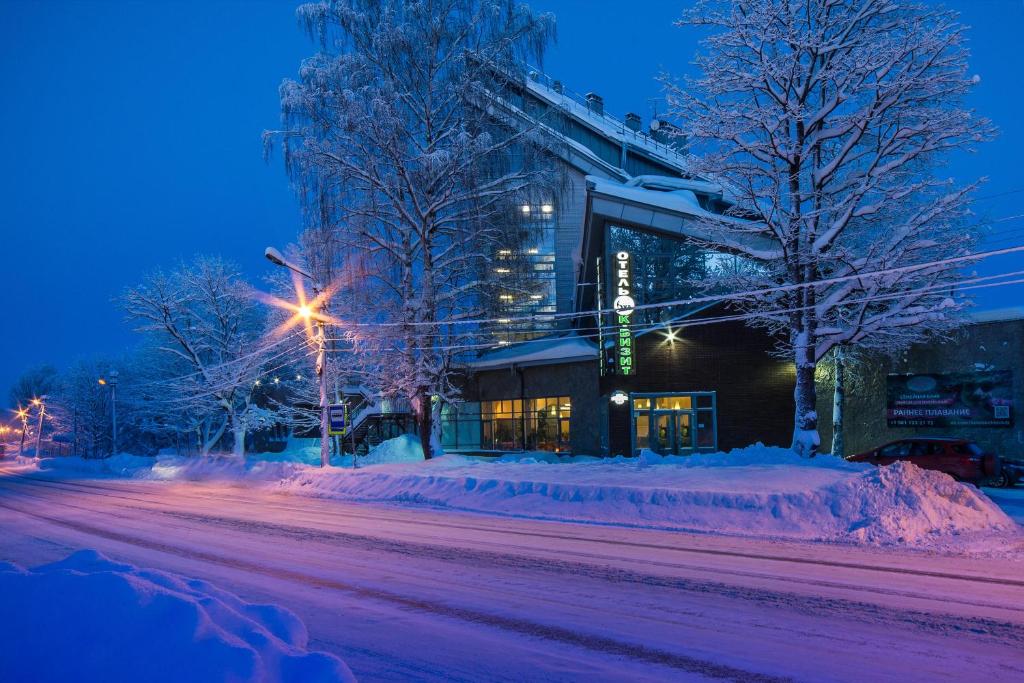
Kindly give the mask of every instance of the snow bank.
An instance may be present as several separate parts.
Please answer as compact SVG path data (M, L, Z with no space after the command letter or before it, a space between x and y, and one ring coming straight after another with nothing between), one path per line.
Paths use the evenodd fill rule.
M638 458L582 458L528 453L488 460L449 455L429 462L383 465L352 472L324 472L301 470L277 485L283 490L336 498L413 503L532 518L638 526L703 532L882 545L949 547L957 538L992 533L1016 533L1016 525L980 491L944 475L904 463L881 469L828 456L804 459L790 450L755 446L724 453L690 456L663 457L649 452Z
M509 454L499 458L474 458L450 454L425 462L417 438L406 436L384 442L352 470L350 458L332 461L341 466L325 470L288 460L288 453L266 458L184 458L160 455L156 459L121 456L110 461L81 461L60 467L107 467L108 473L144 479L245 481L289 493L340 499L422 504L471 511L531 518L672 529L699 532L880 545L895 545L954 550L978 547L978 539L1021 533L1015 523L980 491L940 473L903 463L881 469L826 455L805 459L790 450L759 445L724 453L664 457L648 451L635 458L570 457L549 453Z
M331 654L307 651L308 635L302 622L292 612L276 606L250 604L205 582L113 562L94 551L84 549L57 563L26 570L10 563L0 563L0 681L145 681L149 682L212 681L355 681L346 664Z

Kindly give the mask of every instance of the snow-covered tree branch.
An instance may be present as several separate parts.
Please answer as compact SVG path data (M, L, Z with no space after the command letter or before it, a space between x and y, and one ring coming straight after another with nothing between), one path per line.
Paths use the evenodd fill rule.
M322 51L304 62L298 79L281 85L284 130L267 134L267 140L280 140L286 163L309 216L336 233L346 272L359 272L358 280L344 291L335 313L358 325L346 329L347 371L383 395L407 399L413 407L426 458L431 456L432 397L453 398L453 358L473 331L450 321L483 313L483 275L497 249L513 240L520 219L514 205L539 197L553 182L553 165L545 153L548 141L537 127L509 125L494 114L491 99L522 76L520 63L526 58L539 59L554 30L553 18L508 0L343 0L302 5L298 16L320 45ZM320 249L325 239L311 240Z
M731 216L706 221L707 245L750 257L763 265L739 285L745 290L774 285L795 285L775 294L740 300L737 305L758 314L754 322L780 335L796 367L794 449L813 455L818 445L814 374L816 363L838 345L892 349L953 325L965 302L954 293L962 262L950 264L947 259L971 253L977 237L967 224L969 195L978 183L960 186L937 175L947 153L966 149L992 136L992 125L963 106L963 99L976 79L968 78L964 28L951 11L894 0L699 0L680 23L711 30L697 63L704 74L684 84L665 78L673 111L701 154L693 170L720 178L736 201ZM902 268L885 276L874 273Z

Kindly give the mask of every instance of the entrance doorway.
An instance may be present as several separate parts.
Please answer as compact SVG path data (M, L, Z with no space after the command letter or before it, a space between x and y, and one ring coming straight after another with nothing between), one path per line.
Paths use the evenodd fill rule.
M715 392L694 392L683 394L636 394L631 397L631 429L634 454L645 448L663 455L685 455L700 451L714 451L717 445Z

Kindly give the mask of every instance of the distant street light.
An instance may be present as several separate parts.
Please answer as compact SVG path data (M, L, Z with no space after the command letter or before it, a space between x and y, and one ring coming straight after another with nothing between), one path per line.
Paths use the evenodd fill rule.
M117 423L116 400L116 389L119 373L115 370L111 370L108 376L110 379L99 378L98 384L102 386L109 386L111 391L112 433L112 444L111 455L117 455L118 451L117 446Z
M302 301L295 311L307 322L315 319L317 328L316 336L318 348L316 366L319 382L319 395L321 443L321 468L328 467L330 463L328 402L327 396L326 349L326 338L324 326L324 315L326 311L326 296L320 301L321 315L315 315L311 307ZM321 299L324 290L309 272L290 262L275 247L267 247L264 256L274 264L287 268L309 280L313 288L314 300Z
M19 404L19 408L16 412L17 417L18 416L22 423L21 437L19 447L19 457L23 457L24 444L27 432L28 422L28 413L27 409L21 408Z

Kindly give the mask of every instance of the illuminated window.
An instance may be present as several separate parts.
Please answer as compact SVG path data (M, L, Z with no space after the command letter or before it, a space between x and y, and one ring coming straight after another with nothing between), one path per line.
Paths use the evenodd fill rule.
M488 450L541 450L559 452L569 452L571 401L568 396L486 401L480 403L481 437L481 447Z

